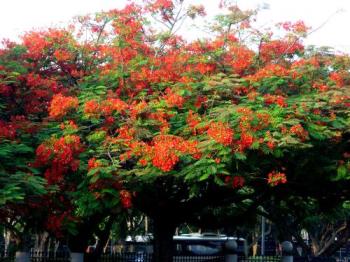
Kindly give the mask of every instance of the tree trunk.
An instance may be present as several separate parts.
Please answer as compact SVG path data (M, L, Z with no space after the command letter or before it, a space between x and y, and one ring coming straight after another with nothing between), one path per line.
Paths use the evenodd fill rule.
M175 223L173 223L167 218L156 218L158 219L154 219L154 246L153 261L156 262L172 262L173 256L173 236L175 232L176 227Z
M110 231L114 221L113 217L112 219L111 217L107 223L106 223L104 228L103 230L99 230L95 232L98 238L98 242L97 242L95 250L93 252L85 254L84 261L87 262L97 261L101 256L103 254L104 248L106 245L109 239L110 235Z
M68 245L70 249L71 252L76 253L84 253L87 248L89 239L90 235L91 236L90 232L84 231L79 231L79 234L74 236L70 236L68 241Z

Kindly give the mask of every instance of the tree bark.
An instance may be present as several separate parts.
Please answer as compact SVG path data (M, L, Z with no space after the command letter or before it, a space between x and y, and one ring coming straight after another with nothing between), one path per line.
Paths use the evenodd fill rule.
M175 232L176 228L176 227L175 223L172 223L168 218L164 217L162 218L158 218L154 219L154 245L153 262L172 262L173 256L173 236Z

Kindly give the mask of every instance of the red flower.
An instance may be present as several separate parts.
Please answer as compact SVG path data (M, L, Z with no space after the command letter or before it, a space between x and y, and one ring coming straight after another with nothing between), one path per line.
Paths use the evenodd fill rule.
M198 114L195 113L191 110L189 110L188 115L186 120L187 124L192 131L193 134L195 135L197 132L197 127L201 120Z
M286 101L285 103L285 98L279 95L273 95L268 94L264 95L265 104L267 105L276 104L280 106L281 107L286 107L287 105Z
M0 141L1 139L1 138L14 139L16 136L16 125L15 125L11 123L7 123L3 121L0 120Z
M99 103L95 100L90 100L85 103L84 109L84 113L89 117L97 117L100 113L100 107Z
M128 104L121 100L117 98L110 98L102 102L101 109L102 112L107 116L111 115L113 112L114 111L121 113L128 109Z
M242 133L241 135L241 139L239 141L239 149L242 151L246 149L247 148L248 148L253 144L254 140L253 136L249 134L245 133Z
M276 146L274 142L270 141L269 141L266 143L269 149L273 150L275 147Z
M206 103L208 99L206 98L208 97L203 96L199 95L201 96L198 96L196 100L195 105L196 108L200 108L202 106L206 106Z
M284 184L287 183L287 178L285 174L280 172L273 171L268 174L268 184L273 187L274 186L276 186L280 184Z
M344 80L342 76L338 73L336 72L332 72L331 74L330 72L329 78L333 81L335 82L336 86L341 87L344 85Z
M155 0L154 2L149 4L147 8L152 12L155 12L164 9L169 9L173 8L174 5L172 0Z
M230 53L231 57L230 58L228 57L226 58L236 73L240 74L242 73L251 66L252 62L253 62L254 52L244 47L237 45L230 47Z
M179 154L187 154L192 155L192 157L197 159L201 155L197 147L198 142L194 141L187 141L180 137L167 135L161 135L153 138L153 146L151 146L146 149L146 153L150 156L152 160L152 164L156 167L160 169L164 172L170 172L179 161Z
M70 60L72 58L72 54L65 50L60 49L56 49L58 50L55 50L53 56L54 54L54 57L58 60L56 61L63 62Z
M53 96L52 100L50 105L49 112L50 117L57 119L59 119L65 116L68 112L69 111L77 107L78 107L79 102L77 98L68 96L63 96L62 94L58 94Z
M102 165L101 164L100 162L95 159L97 158L92 158L88 160L88 171L90 171L90 170L98 167Z
M45 177L48 181L49 184L60 182L63 178L64 175L70 172L74 172L78 169L79 165L79 160L75 158L83 151L79 136L74 135L68 135L59 139L53 138L38 146L36 153L36 157L34 165L38 167L45 166L50 166L45 172Z
M238 189L243 187L245 183L245 181L244 177L240 176L235 176L233 179L232 183L232 187L235 188L237 188Z
M140 165L145 166L149 163L148 162L146 159L140 159L139 161Z
M51 156L53 152L51 148L50 148L44 144L40 144L36 150L36 165L40 165L39 166L47 164L50 159Z
M265 78L274 77L272 76L278 77L276 76L281 77L287 76L289 75L289 71L285 68L279 65L274 64L270 64L265 67L261 69L253 75L247 78L252 81L259 81Z
M228 146L232 144L233 140L233 136L234 132L233 131L228 125L221 122L217 122L217 123L211 123L207 131L208 136L214 140L218 143Z
M128 209L132 207L132 196L130 192L126 190L121 190L119 193L120 198L122 207L126 209Z
M300 138L301 140L305 140L308 136L308 132L303 128L301 124L297 124L295 125L290 128L290 132L293 134L294 134Z
M260 56L263 61L266 62L276 59L284 55L291 55L304 50L304 46L300 43L297 41L278 40L274 40L269 42L261 44L260 52Z
M181 96L175 93L169 88L167 88L166 90L166 94L167 93L165 97L166 103L167 103L169 107L175 107L182 108L183 105L185 101L185 99Z
M313 89L314 88L320 91L321 92L325 92L330 88L326 85L321 83L314 83L313 85Z

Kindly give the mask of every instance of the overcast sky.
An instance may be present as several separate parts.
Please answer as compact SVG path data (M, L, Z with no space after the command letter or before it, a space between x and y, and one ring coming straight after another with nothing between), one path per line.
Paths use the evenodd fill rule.
M313 28L317 28L323 24L325 24L310 36L307 43L311 44L332 46L339 50L345 51L350 53L350 0L247 0L236 0L237 4L243 8L253 8L264 3L268 4L269 9L261 11L259 18L259 22L267 26L282 21L290 21L303 20ZM0 1L0 39L5 38L16 39L17 36L30 29L61 25L66 22L75 15L81 15L98 11L122 7L126 2L126 0L4 0ZM189 1L203 4L207 9L209 14L214 14L217 10L218 0L186 0Z

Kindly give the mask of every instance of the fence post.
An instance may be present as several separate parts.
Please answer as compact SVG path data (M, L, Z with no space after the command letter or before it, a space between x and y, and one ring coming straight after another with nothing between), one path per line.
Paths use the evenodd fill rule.
M237 242L234 240L227 240L225 243L225 262L236 262L238 261L237 252Z
M286 241L282 242L282 257L281 261L284 262L293 262L293 244L289 241Z

